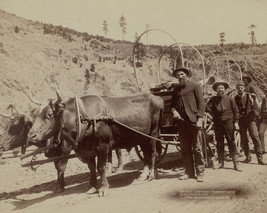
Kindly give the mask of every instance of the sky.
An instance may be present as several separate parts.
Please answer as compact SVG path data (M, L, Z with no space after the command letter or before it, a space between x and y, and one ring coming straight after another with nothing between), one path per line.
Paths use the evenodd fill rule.
M172 44L176 42L187 43L192 45L205 44L219 44L219 33L225 32L225 43L250 43L249 26L252 24L256 25L255 32L256 38L258 43L267 43L267 0L0 0L0 9L30 20L59 25L80 31L95 35L104 35L103 30L103 21L106 20L108 24L108 32L107 37L118 40L122 38L119 23L119 18L123 14L127 23L127 32L125 36L125 40L134 41L135 37L135 33L142 34L145 30L147 24L149 24L151 29L159 29L165 32L155 30L148 33L148 44ZM141 41L146 42L146 36L141 37Z

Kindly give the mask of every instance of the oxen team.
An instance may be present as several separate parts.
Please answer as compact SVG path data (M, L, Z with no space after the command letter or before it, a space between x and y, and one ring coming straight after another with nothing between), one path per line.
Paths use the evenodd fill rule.
M43 147L52 142L57 144L56 148L46 151L45 156L52 157L68 155L73 148L82 162L87 163L90 170L90 187L88 193L94 193L98 192L100 197L107 194L109 187L106 175L106 164L108 156L112 149L130 149L139 144L144 154L144 160L145 166L139 180L154 179L155 165L157 154L157 140L153 139L158 137L160 125L160 121L164 106L163 100L159 97L149 94L144 94L117 98L113 98L96 96L87 96L79 98L77 102L81 113L81 117L85 118L97 118L103 116L108 116L142 133L152 136L152 138L146 137L130 130L109 120L100 120L93 122L89 122L81 125L81 135L77 136L75 98L63 102L60 94L56 89L58 97L57 101L49 101L32 110L29 115L19 115L13 116L12 123L12 128L16 128L20 130L19 132L13 132L8 131L3 138L4 144L4 149L8 149L7 145L15 147L16 143L24 146L31 145L35 145L39 147ZM57 191L64 191L64 172L68 159L63 159L54 162L58 173L58 184ZM98 185L97 181L96 168L100 176L100 184ZM8 136L12 138L12 141L6 140ZM22 133L24 138L21 142ZM15 127L18 122L19 126ZM77 141L77 137L81 139Z

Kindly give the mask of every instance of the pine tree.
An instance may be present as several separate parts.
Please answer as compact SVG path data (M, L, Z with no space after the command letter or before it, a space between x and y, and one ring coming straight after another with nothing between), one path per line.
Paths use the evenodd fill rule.
M103 31L105 36L105 38L108 32L108 25L105 19L103 22Z
M250 30L250 32L248 33L251 37L251 41L253 45L257 43L256 42L255 30L253 30L257 27L253 24L252 24L248 27Z
M126 25L127 25L125 17L122 15L124 14L122 14L119 21L119 24L122 30L122 40L124 40L124 35L126 34L127 30Z
M219 32L220 39L221 45L220 43L221 47L223 47L225 41L224 36L225 38L225 34L226 33L222 32L220 34Z

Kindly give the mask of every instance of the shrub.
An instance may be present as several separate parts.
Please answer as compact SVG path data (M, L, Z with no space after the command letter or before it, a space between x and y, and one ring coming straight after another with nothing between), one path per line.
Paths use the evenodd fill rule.
M16 25L14 30L16 34L17 33L19 32L19 29Z
M76 63L77 65L78 59L77 57L73 57L72 59L73 63Z
M88 69L86 69L85 72L85 76L86 78L90 78L90 73Z
M88 56L84 54L84 58L87 62L88 60Z
M95 65L93 64L91 64L90 71L94 72L95 70Z
M59 55L63 54L62 53L62 49L59 49Z

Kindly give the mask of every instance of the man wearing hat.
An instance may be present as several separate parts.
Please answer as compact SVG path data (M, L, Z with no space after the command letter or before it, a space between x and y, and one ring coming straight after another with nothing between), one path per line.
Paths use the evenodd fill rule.
M250 84L252 81L251 77L248 75L243 75L242 80L244 82L245 88L245 92L249 93L253 96L254 100L256 96L256 92L254 87Z
M179 137L181 149L185 170L185 174L178 179L184 180L195 177L195 168L198 182L203 182L203 175L205 166L204 161L202 149L202 141L200 135L200 130L203 124L203 119L205 107L205 103L201 88L199 84L190 81L191 74L190 70L184 68L180 68L173 71L173 76L177 78L179 82L178 84L174 85L172 97L171 107L171 111L175 120L177 120L178 125Z
M226 139L231 157L233 161L235 171L243 171L239 168L238 159L238 154L237 147L234 141L234 130L239 128L238 123L239 115L237 107L233 98L225 94L225 90L229 88L229 84L223 81L219 81L214 83L212 87L214 91L216 91L217 95L212 97L207 104L206 108L211 114L213 118L214 125L215 137L217 144L216 146L218 155L218 164L214 165L213 169L219 169L224 167L224 138Z
M255 120L256 118L256 109L257 111L256 103L251 94L245 92L245 85L243 81L239 81L236 86L237 92L238 93L235 97L235 101L239 110L240 117L239 122L240 130L241 142L246 158L243 162L245 163L249 163L251 161L251 157L249 147L249 143L247 133L248 130L254 145L254 149L258 160L258 164L264 165L262 158L261 142L260 141L259 134Z
M265 141L267 140L265 137L264 139L264 134L267 128L267 99L266 101L267 97L267 86L263 91L265 96L264 97L262 100L260 113L260 117L261 123L260 122L259 132L261 143L262 153L265 153Z

